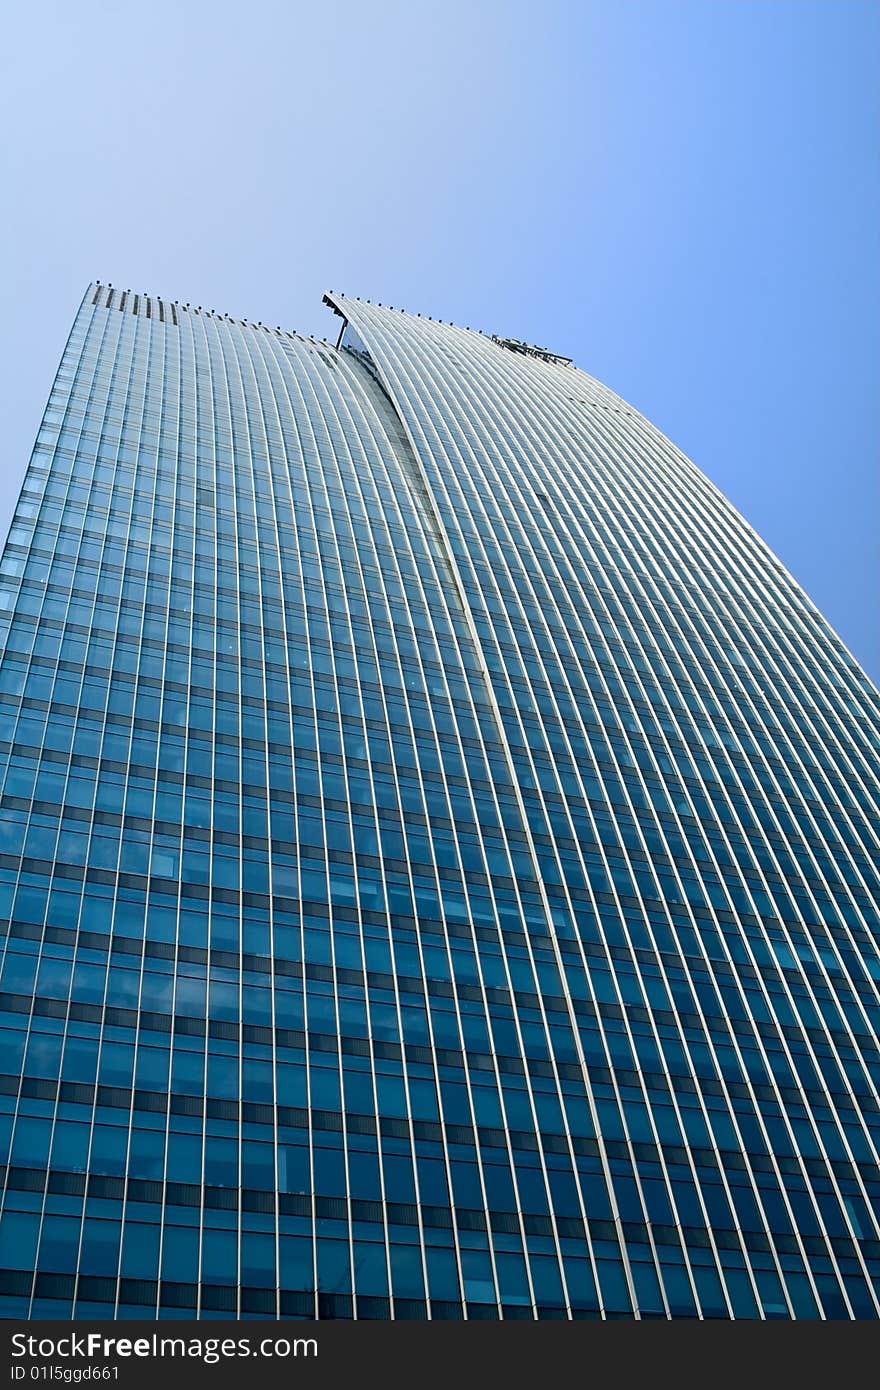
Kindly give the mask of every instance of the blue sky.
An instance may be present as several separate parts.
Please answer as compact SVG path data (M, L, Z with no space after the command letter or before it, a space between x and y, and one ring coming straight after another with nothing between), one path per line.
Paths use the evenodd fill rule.
M349 0L125 3L18 4L7 12L0 75L0 120L12 137L3 156L2 285L0 530L6 528L58 357L86 282L94 278L321 335L335 332L320 295L329 287L536 342L568 355L637 406L697 462L772 546L876 681L880 676L878 398L880 347L879 5L870 0L382 0L369 6Z

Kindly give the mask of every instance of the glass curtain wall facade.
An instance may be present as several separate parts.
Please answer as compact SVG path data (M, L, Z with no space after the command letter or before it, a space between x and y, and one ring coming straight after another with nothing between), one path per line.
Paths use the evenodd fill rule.
M63 355L2 560L0 694L0 917L4 923L0 1108L7 1150L0 1229L0 1313L31 1317L876 1318L880 1291L878 803L878 695L788 573L707 479L632 407L567 362L518 344L331 294L344 329L338 346L95 284L89 287Z

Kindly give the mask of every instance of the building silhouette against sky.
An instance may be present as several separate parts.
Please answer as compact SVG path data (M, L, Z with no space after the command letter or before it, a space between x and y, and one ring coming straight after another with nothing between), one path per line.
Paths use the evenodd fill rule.
M446 1318L877 1317L880 1262L877 841L879 699L867 679L792 578L708 480L633 408L564 359L539 349L331 293L338 346L151 297L90 285L63 355L2 560L0 912L4 925L0 1099L9 1144L0 1227L0 1311L7 1316Z

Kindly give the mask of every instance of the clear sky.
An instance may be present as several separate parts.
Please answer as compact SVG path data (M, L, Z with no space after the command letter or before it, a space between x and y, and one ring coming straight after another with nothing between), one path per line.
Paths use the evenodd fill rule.
M60 351L85 285L94 278L321 336L336 331L320 295L330 288L540 343L565 354L637 406L697 462L772 546L876 681L880 676L880 450L880 172L880 5L874 0L338 0L23 3L6 9L0 91L3 130L2 305L0 528L4 534Z

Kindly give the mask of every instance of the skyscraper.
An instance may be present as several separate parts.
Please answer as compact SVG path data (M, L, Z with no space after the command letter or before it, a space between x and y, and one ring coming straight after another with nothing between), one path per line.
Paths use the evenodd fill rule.
M534 347L330 294L338 346L146 296L92 284L78 314L52 390L2 561L0 913L5 925L1 1099L10 1148L0 1226L0 1309L6 1316L479 1318L658 1317L876 1318L879 1292L878 695L792 578L712 484L633 408L564 359Z

